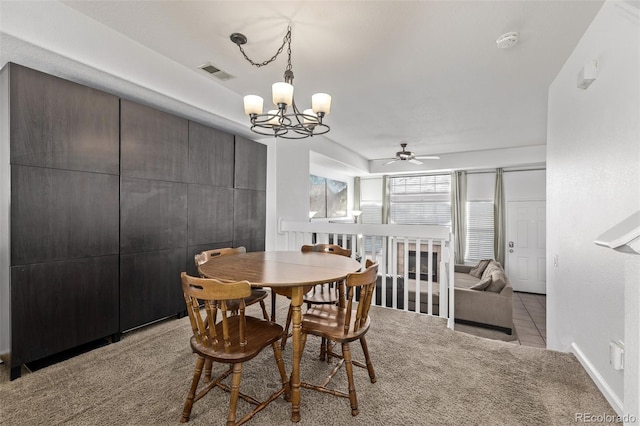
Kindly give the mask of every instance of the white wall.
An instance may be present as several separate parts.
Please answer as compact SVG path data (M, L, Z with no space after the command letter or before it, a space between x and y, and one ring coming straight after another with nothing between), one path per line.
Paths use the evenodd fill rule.
M503 175L504 193L506 202L515 201L544 201L546 198L546 170L540 170L505 171Z
M625 288L637 291L640 277L625 274L626 262L636 262L626 255L597 246L593 242L598 235L640 208L640 135L639 82L640 70L638 66L640 13L630 2L607 1L602 8L549 88L547 159L547 328L549 348L574 352L616 410L621 413L624 385L635 387L637 399L638 373L635 365L635 377L613 369L609 362L609 341L623 340L638 352L638 302L630 302L625 306ZM585 63L598 59L598 79L586 90L576 89L576 76ZM636 331L625 336L625 324ZM633 402L628 400L626 410L632 409ZM554 255L559 261L554 268Z
M353 176L366 173L368 162L361 156L320 136L301 140L278 140L274 142L276 152L273 164L269 165L268 170L275 172L275 191L270 190L267 194L269 205L269 199L274 200L276 222L267 222L269 227L271 223L277 224L277 220L282 219L292 221L308 221L308 217L310 201L309 196L309 175L312 170L326 177L351 181L351 198L353 193ZM267 236L266 246L268 250L283 250L287 248L285 236L274 232ZM348 209L354 207L351 200Z

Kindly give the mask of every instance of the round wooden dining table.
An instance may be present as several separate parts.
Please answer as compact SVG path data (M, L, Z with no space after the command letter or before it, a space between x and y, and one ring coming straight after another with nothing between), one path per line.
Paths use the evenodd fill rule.
M303 300L304 288L313 285L342 280L346 278L347 274L360 270L361 264L357 261L349 257L317 252L282 251L269 251L265 252L252 252L228 256L222 256L210 259L199 267L199 271L202 276L223 280L236 281L247 280L254 286L291 289L292 325L292 342L293 350L292 371L290 380L292 411L291 420L297 423L300 419L300 387L301 331L302 316L301 307Z

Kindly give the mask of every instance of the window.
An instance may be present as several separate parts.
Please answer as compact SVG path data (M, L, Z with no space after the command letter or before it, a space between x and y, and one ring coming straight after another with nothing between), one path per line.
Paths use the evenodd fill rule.
M425 224L451 226L450 175L425 175L424 176L390 177L390 222L396 224Z
M482 259L489 259L494 258L494 217L493 202L484 202L477 201L473 202L467 202L466 223L467 230L465 252L464 258L465 263L474 263Z
M382 224L382 203L372 203L362 203L360 207L362 212L360 219L360 223L367 224Z

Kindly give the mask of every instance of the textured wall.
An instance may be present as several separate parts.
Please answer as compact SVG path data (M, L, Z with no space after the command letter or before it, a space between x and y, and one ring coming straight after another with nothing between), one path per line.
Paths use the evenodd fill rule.
M551 349L575 352L614 407L619 411L623 395L623 371L616 371L609 364L609 341L625 340L625 286L638 288L639 278L625 275L625 255L594 245L596 237L640 208L640 162L638 38L638 10L623 2L606 2L550 87L549 98L547 161L547 227L548 345ZM586 90L576 88L576 76L585 63L598 59L598 79ZM626 307L636 318L636 334L633 339L637 345L637 317L638 303ZM559 263L554 267L554 255Z

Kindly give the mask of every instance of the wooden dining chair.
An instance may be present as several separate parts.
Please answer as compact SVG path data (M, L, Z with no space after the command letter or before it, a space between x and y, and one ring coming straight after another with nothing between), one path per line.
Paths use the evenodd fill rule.
M303 295L303 303L306 303L308 310L312 305L337 304L344 307L344 287L343 282L333 282L315 285ZM314 245L304 245L300 248L302 252L316 252L340 255L350 257L352 250L343 248L341 246L332 244L316 244ZM285 328L285 333L282 338L281 347L284 350L289 333L292 311L290 306L288 313ZM330 343L323 338L321 345L320 359L324 361L327 351L330 351Z
M208 250L197 254L194 257L196 268L213 258L221 256L234 255L246 253L246 248L242 246L235 248L225 248ZM252 288L250 296L244 299L245 305L249 306L259 302L263 315L264 319L270 319L266 309L265 303L264 301L268 294L267 291L261 288ZM238 301L228 301L227 303L228 309L232 312L237 312Z
M342 397L349 398L352 416L356 416L358 412L358 406L353 374L353 364L367 369L372 384L376 382L375 372L370 357L365 336L370 327L370 319L368 315L377 278L378 263L367 260L365 271L348 274L345 281L347 293L346 306L342 307L335 305L314 305L305 313L302 322L302 352L306 343L307 336L310 334L319 336L328 341L334 341L342 345L342 354L331 353L327 355L341 359L340 361L321 385L315 385L304 382L300 383L302 387L319 391ZM326 387L343 364L345 366L348 382L348 393ZM365 364L352 360L349 343L359 339L365 359ZM358 298L357 305L353 302L357 294Z
M219 387L230 393L229 411L226 422L227 426L240 425L246 422L284 392L286 400L290 400L290 387L278 341L283 333L283 328L274 322L245 315L245 299L251 295L251 284L246 281L226 283L213 279L192 277L183 272L181 275L182 287L193 334L190 340L190 345L197 358L191 386L186 400L181 418L182 423L189 421L193 404L202 398L214 387ZM252 359L270 344L272 346L282 385L264 401L258 401L252 397L240 392L241 375L244 363ZM202 371L206 360L217 363L230 364L229 368L215 380L210 381L198 391ZM256 406L253 410L238 420L236 414L238 397ZM229 302L238 304L238 313L230 315ZM232 374L231 387L222 381ZM221 320L216 323L217 311L221 311ZM200 303L205 303L202 310Z

